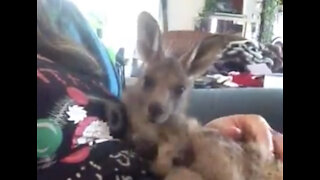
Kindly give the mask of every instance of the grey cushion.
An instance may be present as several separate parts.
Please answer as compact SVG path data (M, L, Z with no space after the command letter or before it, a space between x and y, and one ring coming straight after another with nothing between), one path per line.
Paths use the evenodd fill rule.
M189 103L188 114L197 118L203 123L206 123L215 118L216 118L228 115L239 114L258 114L264 117L273 128L281 133L283 130L283 89L274 89L252 88L229 88L227 89L194 89L191 94L191 98Z

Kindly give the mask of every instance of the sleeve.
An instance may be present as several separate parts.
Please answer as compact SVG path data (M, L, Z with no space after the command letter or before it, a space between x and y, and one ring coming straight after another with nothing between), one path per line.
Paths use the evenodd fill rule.
M116 111L121 119L125 119L125 112L119 100L111 95L100 97L98 91L103 92L98 86L77 83L86 81L75 75L69 78L67 73L53 63L42 57L38 60L37 69L37 170L37 180L43 180L77 179L90 180L94 179L123 180L146 179L154 179L154 177L150 172L146 163L139 157L123 142L115 137L121 134L121 126L126 126L112 122L126 122L112 119L112 116L105 115ZM90 85L90 90L86 89ZM96 95L96 99L91 97Z

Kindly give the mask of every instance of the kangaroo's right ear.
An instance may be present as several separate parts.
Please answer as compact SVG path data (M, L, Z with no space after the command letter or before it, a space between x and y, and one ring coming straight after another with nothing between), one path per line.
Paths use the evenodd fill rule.
M162 59L163 57L162 45L161 36L161 32L157 22L150 14L146 12L142 12L139 16L138 19L138 23L137 50L140 57L145 63L149 64Z

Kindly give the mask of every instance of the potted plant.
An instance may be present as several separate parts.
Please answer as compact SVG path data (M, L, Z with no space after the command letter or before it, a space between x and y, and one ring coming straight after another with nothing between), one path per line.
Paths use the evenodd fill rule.
M209 17L215 13L217 9L217 0L205 0L205 4L202 10L199 14L199 16L197 20L196 21L195 29L198 30L207 32L210 31L211 21Z
M273 36L273 25L275 20L276 14L279 8L283 1L281 0L264 0L261 14L260 32L258 38L260 42L265 43L271 43Z

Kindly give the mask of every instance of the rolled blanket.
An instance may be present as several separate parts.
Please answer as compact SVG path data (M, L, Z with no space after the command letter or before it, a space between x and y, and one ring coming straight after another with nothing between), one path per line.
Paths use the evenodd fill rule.
M263 56L263 51L265 51L268 49L262 44L249 40L246 40L242 41L236 41L229 43L229 44L222 54L221 60L222 59L234 58L235 56L242 57L242 60L247 64L254 64L265 63L270 66L273 66L273 61L270 57Z
M241 41L235 41L228 44L228 45L221 54L218 61L215 62L212 69L209 70L208 74L216 74L214 73L226 74L229 72L234 71L241 72L245 72L249 73L251 71L247 67L247 65L260 64L266 64L273 72L277 72L281 69L283 64L282 61L282 54L277 51L276 52L277 48L272 45L267 44L267 45L262 44L255 41L249 40L245 40Z

